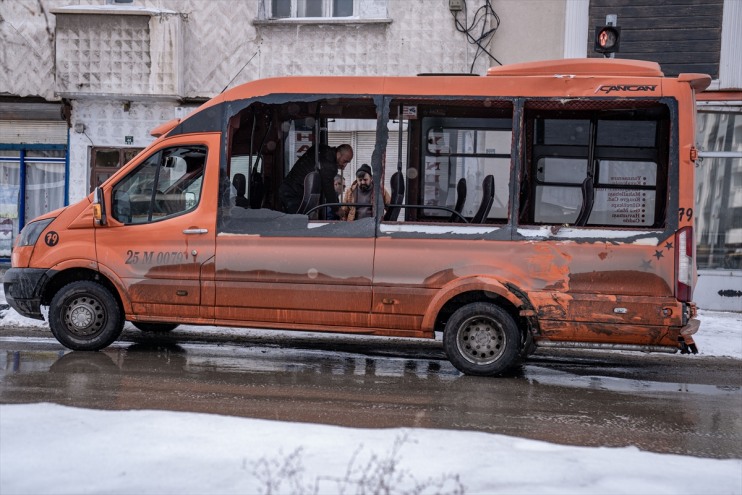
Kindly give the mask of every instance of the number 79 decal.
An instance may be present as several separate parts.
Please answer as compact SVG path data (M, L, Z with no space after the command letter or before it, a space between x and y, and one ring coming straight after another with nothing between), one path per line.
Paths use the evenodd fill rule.
M691 208L684 208L682 207L678 209L679 215L679 221L683 221L684 217L689 221L692 219L693 215L693 209Z
M44 240L46 245L50 247L54 246L58 243L59 239L59 234L55 231L50 231L45 235Z

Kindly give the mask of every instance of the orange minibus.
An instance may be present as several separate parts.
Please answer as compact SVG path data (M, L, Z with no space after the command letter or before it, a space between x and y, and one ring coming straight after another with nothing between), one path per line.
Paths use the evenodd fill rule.
M151 132L157 139L84 200L39 217L25 227L15 243L3 286L9 304L23 315L40 319L45 306L51 331L64 346L77 350L99 350L116 341L126 320L145 331L168 331L180 324L246 327L441 339L448 358L463 374L499 375L540 346L696 353L692 336L699 327L692 295L696 275L694 232L695 93L707 87L711 79L702 73L665 77L656 62L612 59L567 59L494 67L485 76L423 75L412 77L286 77L253 81L223 92L184 118L165 123ZM328 170L344 177L350 190L362 163L370 167L373 187L361 196L326 194ZM352 220L337 214L351 207L366 211ZM353 154L327 168L328 157L340 157L349 144ZM308 163L309 170L289 175L298 160ZM296 204L284 201L289 181Z

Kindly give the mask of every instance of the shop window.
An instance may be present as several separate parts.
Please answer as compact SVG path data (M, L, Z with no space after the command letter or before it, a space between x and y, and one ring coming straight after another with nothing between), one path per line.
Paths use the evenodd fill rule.
M44 146L34 145L26 146L18 144L17 149L3 150L0 154L0 258L10 257L13 241L24 225L36 217L65 205L65 175L66 147L58 145L49 145L49 149L40 149Z
M696 221L697 261L699 269L742 269L742 113L724 111L714 112L704 111L698 113L698 128L697 139L702 151L702 159L697 162L696 173L696 198L695 217Z

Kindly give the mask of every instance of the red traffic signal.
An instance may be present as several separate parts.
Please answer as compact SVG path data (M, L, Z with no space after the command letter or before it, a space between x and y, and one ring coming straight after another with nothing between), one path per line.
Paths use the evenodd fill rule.
M614 26L595 27L594 51L600 53L613 53L619 51L620 37L620 27Z

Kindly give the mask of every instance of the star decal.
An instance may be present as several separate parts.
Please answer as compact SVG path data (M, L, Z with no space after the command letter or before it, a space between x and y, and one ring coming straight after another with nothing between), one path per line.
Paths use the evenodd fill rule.
M667 250L671 250L673 247L673 243L668 241L668 242L665 243L665 247Z
M656 250L654 255L658 260L664 256L661 250Z
M645 270L651 269L652 265L650 264L652 263L651 260L648 261L646 260L642 262L641 267L644 271Z

